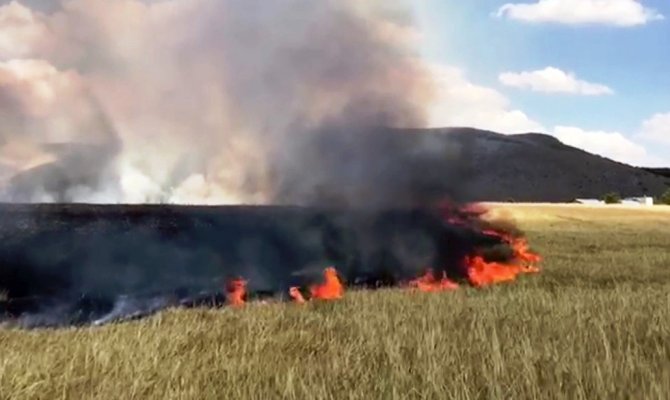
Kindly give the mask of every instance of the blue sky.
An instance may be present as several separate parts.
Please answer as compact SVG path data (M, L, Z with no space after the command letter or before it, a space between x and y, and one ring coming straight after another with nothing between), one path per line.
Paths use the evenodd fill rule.
M666 0L612 0L624 7L621 15L614 13L605 17L609 10L585 9L582 14L571 15L571 5L578 1L582 5L593 0L526 0L512 1L488 0L467 1L457 0L425 0L414 5L422 35L422 54L433 63L460 68L470 83L495 90L508 99L510 109L519 110L550 134L556 126L571 127L584 131L582 139L574 129L568 138L557 133L560 139L619 160L637 164L670 165L670 125L663 130L664 122L670 122L670 3ZM548 67L574 74L575 79L606 86L614 94L588 95L550 91L533 91L526 87L504 85L499 74L506 72L517 73L539 71ZM604 133L618 134L631 142L631 154L626 154L624 141L612 151ZM523 3L532 6L528 15L519 17L509 10L502 15L495 15L505 4L512 4L512 8ZM629 19L635 10L643 10L647 18L644 22ZM651 132L643 132L644 122L659 114ZM541 13L542 2L548 7ZM600 134L588 136L593 131ZM634 146L642 146L645 152Z

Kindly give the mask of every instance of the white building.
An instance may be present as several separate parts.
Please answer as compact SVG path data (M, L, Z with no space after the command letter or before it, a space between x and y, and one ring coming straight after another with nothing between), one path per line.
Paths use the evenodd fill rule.
M653 206L654 204L654 200L652 197L646 196L642 196L644 197L632 197L623 199L621 203L627 205L648 206Z
M633 206L654 206L654 198L647 196L642 197L632 197L626 198L621 200L620 204L624 205ZM597 199L576 199L575 202L579 204L588 205L606 205L605 201Z
M596 199L576 199L575 202L580 204L589 205L604 205L605 203L604 201Z

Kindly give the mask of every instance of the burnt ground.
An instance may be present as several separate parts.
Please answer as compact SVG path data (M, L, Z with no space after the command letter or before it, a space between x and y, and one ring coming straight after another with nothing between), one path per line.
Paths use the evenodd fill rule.
M417 276L427 267L446 270L452 278L462 277L461 260L477 246L495 246L500 240L479 233L478 228L449 225L435 212L426 210L331 210L311 208L284 207L105 206L104 205L1 205L0 211L0 289L11 301L2 303L4 314L38 313L49 308L49 319L60 313L70 320L74 312L90 314L76 316L85 322L106 314L119 305L121 296L147 300L132 309L160 308L167 298L192 303L215 301L212 297L220 296L226 280L241 276L249 281L249 290L255 296L286 294L290 286L303 286L318 281L325 266L334 265L348 284L369 286L391 284Z

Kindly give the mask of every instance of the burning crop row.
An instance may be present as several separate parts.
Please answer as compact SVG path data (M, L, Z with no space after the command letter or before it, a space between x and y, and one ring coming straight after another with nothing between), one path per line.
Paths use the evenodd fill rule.
M487 261L484 256L478 254L465 256L461 265L465 271L466 281L471 286L480 288L496 284L514 281L522 274L538 273L540 269L537 265L542 259L540 255L530 250L527 240L522 237L513 237L506 233L491 229L486 229L484 233L501 239L511 248L513 256L507 262ZM327 267L323 273L323 282L309 286L310 300L338 300L344 296L344 285L335 267ZM427 268L424 274L401 285L424 292L437 292L455 290L460 288L459 284L448 277L446 271L442 272L441 276L436 276L432 268ZM226 288L227 303L232 306L239 306L245 303L247 281L240 277L229 282ZM296 304L305 304L307 301L301 289L296 286L289 288L289 296ZM462 223L464 220L454 217L449 221L453 223Z
M309 286L310 299L321 300L336 300L341 299L344 295L344 285L338 275L337 270L333 267L329 267L324 270L322 283L311 285ZM229 306L241 306L246 302L247 286L247 281L241 278L237 278L230 281L226 286L226 301ZM301 288L294 286L289 289L289 296L296 304L303 304L307 301L302 293Z

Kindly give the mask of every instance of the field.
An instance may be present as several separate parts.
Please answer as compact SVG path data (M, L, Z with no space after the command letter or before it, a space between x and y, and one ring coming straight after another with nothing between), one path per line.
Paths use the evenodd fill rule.
M468 289L431 295L399 290L348 293L343 301L303 306L287 304L251 304L242 309L169 311L141 321L96 328L49 331L0 330L0 399L53 399L57 398L134 399L154 398L203 399L290 398L305 399L435 398L476 399L564 398L569 399L667 399L670 395L670 210L661 207L649 210L613 207L537 206L499 206L495 212L515 218L528 235L531 243L545 258L542 275L522 277L518 282L482 290Z

